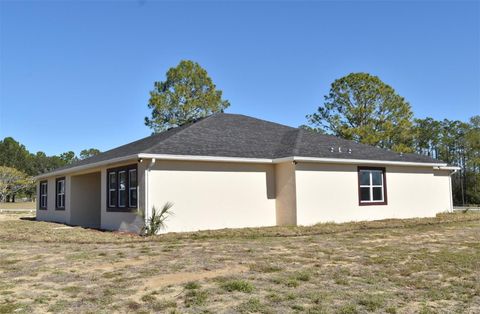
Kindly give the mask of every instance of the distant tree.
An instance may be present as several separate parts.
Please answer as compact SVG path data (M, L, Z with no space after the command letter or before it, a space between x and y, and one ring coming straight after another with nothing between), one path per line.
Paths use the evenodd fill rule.
M307 116L308 122L314 127L343 138L400 152L412 152L413 146L412 119L413 115L410 105L404 98L397 94L393 88L383 82L376 76L365 73L353 73L336 80L332 83L329 94L325 98L324 104L319 107L317 112Z
M15 140L11 137L7 137L0 141L0 165L14 168L19 169L25 172L30 174L34 171L31 165L31 161L32 157L28 150L21 144Z
M91 157L95 156L101 153L100 150L93 148L89 148L91 149L85 149L80 152L80 159L82 160Z
M9 196L14 200L15 194L22 190L30 188L33 184L33 180L26 174L14 168L4 166L0 166L0 201L5 202Z
M67 151L69 152L65 152L59 155L60 159L65 163L63 164L69 164L74 162L78 160L78 159L73 151Z
M182 60L176 67L170 68L166 74L166 80L162 82L154 82L154 88L150 93L150 97L148 107L152 110L150 118L145 117L145 124L152 129L156 133L191 122L217 112L223 112L230 105L228 101L222 99L222 91L216 89L215 85L205 69L195 62L187 60Z
M439 158L439 153L440 145L442 142L442 123L433 119L433 118L428 117L424 119L414 119L414 143L415 149L417 153L426 155L430 156L434 158Z

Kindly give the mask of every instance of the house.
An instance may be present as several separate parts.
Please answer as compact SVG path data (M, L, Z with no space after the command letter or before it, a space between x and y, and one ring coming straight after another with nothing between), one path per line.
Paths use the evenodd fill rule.
M145 211L147 218L154 208L160 208L167 202L173 202L173 215L167 222L168 231L188 231L206 229L287 225L309 225L321 222L340 222L392 218L427 217L452 209L451 174L457 169L441 161L417 154L401 154L346 140L241 115L218 113L189 124L168 130L116 148L37 177L38 184L37 219L111 230L139 231L143 223L140 213Z

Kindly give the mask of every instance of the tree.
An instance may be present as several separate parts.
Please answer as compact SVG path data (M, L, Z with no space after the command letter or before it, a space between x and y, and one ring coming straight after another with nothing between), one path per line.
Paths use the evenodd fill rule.
M217 112L223 112L230 105L228 101L222 99L222 91L217 90L206 70L201 67L198 63L187 60L182 60L176 67L170 68L166 74L166 80L162 82L154 82L154 88L150 93L150 97L148 106L152 111L151 118L145 117L145 124L152 129L156 133L191 122Z
M31 166L31 161L32 157L28 150L21 144L15 140L11 137L5 137L0 143L0 165L5 166L16 168L21 170L30 174L34 171Z
M85 149L80 152L80 158L81 160L95 156L101 153L100 150L93 148L89 148L91 149Z
M400 152L413 152L412 112L409 103L402 97L397 94L394 89L380 80L377 76L373 76L367 73L352 73L346 76L336 80L332 84L329 94L325 96L325 103L319 107L317 112L307 116L308 122L315 127L340 137Z
M74 162L78 160L78 159L73 151L67 151L69 152L65 152L59 155L60 159L65 163L63 164L69 164Z
M24 189L28 189L32 186L33 180L24 173L14 168L4 166L0 166L0 201L6 201L9 196L14 196L18 192Z

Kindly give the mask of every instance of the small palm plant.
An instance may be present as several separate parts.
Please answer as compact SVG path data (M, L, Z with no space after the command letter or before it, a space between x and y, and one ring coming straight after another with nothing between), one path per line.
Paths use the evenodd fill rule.
M150 218L146 222L142 230L142 235L147 236L152 236L158 234L159 231L166 228L166 221L173 213L171 209L174 203L168 202L163 205L161 211L157 210L155 206L152 209L152 213Z

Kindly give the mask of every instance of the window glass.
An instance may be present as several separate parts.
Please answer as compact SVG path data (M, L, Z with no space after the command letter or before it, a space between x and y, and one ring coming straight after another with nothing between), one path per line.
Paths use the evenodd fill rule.
M360 197L361 201L369 201L370 199L370 188L368 187L361 187L360 190Z
M383 191L382 193L383 188L381 187L373 187L373 201L382 201L383 199Z
M109 207L115 207L116 205L117 192L115 188L114 190L110 190L109 193Z
M371 172L362 170L361 172L360 170L360 185L369 185L370 183L370 173Z
M375 185L382 185L382 172L380 171L372 171L372 184Z
M137 190L135 189L130 189L129 202L130 203L129 206L132 207L136 207L137 205Z
M118 190L118 196L119 201L118 206L121 207L125 207L126 205L127 194L126 187L126 171L119 171L118 174L118 183L119 181Z
M129 171L129 187L132 188L136 188L137 186L137 173L136 169L133 169Z
M110 172L109 175L109 188L112 189L116 189L116 173L114 172Z

